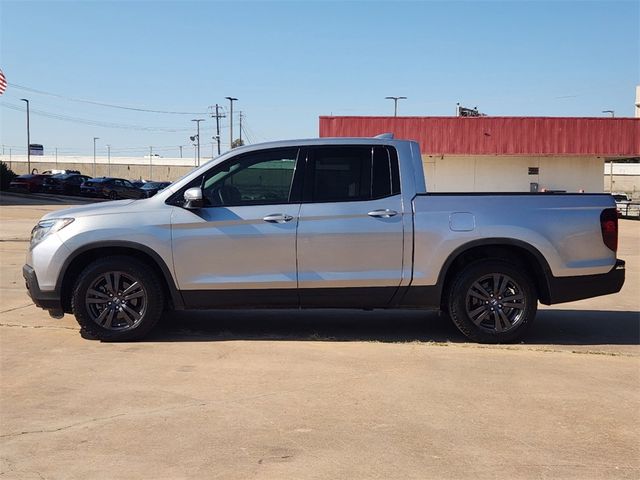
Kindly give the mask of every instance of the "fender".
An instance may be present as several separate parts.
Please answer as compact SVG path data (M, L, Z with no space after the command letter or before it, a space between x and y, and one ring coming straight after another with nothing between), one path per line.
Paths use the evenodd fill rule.
M89 251L110 248L124 248L138 251L151 258L162 273L166 285L167 285L175 310L184 310L184 302L182 296L177 288L170 270L162 258L153 250L147 246L136 242L116 240L118 241L100 241L87 244L75 250L64 262L57 280L55 290L59 296L62 296L63 283L69 267L79 256Z
M523 249L533 256L540 270L539 272L534 272L536 276L535 280L539 289L540 300L544 303L549 302L551 288L550 283L553 276L546 260L539 250L530 244L514 238L496 237L490 238L473 240L458 247L447 257L438 275L437 284L428 286L414 286L410 285L399 291L396 306L403 307L432 307L439 308L441 303L444 288L450 268L458 257L473 248L493 246L498 247L515 247Z

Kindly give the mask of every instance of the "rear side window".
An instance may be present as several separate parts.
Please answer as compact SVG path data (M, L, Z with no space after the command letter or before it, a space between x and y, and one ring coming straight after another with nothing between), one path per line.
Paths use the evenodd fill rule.
M366 200L370 198L371 171L371 149L366 147L340 147L338 148L320 148L314 151L312 165L313 165L312 196L314 202L329 202Z
M320 147L310 150L308 166L309 171L305 179L306 200L317 203L330 202L361 201L383 198L400 193L399 177L397 157L394 150L381 146L343 146L339 147Z

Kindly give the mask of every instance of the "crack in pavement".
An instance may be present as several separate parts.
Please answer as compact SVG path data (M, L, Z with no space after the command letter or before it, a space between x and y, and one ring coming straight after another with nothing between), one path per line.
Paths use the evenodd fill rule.
M0 323L0 327L8 327L30 329L64 329L77 331L79 328L62 326L40 325L28 325L14 324L10 324Z
M545 347L527 347L523 345L520 346L496 345L464 344L460 344L445 342L415 342L417 343L429 346L446 347L453 347L475 349L480 349L506 351L522 351L548 353L565 353L585 355L596 355L616 357L629 357L634 358L640 356L639 354L636 354L624 352L612 352L600 350L567 350Z
M54 433L66 430L83 425L87 425L98 422L105 421L120 417L131 416L138 416L151 415L168 411L205 406L208 404L201 402L199 403L184 405L180 405L152 410L138 412L124 413L120 413L103 417L97 417L90 419L55 428L48 429L32 430L4 434L0 435L0 438L18 437L25 435L41 433Z
M1 311L0 310L0 314L5 313L11 312L16 310L28 307L34 305L33 303L29 303L29 304L24 305Z

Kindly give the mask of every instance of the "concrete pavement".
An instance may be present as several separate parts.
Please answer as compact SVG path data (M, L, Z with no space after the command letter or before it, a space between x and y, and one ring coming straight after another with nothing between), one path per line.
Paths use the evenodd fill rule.
M124 344L106 344L82 339L71 315L57 321L30 304L20 274L30 229L40 215L59 206L1 206L0 265L0 478L23 479L151 478L312 479L359 478L400 479L451 478L640 478L640 351L639 345L640 222L621 221L620 257L628 260L627 282L621 294L542 308L526 343L510 346L485 346L467 343L451 324L435 314L411 311L391 312L315 311L308 312L254 311L173 313L167 316L148 341Z

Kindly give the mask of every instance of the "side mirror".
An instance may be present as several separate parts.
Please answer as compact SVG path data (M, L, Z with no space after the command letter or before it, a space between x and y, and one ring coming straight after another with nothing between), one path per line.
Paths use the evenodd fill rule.
M188 188L184 193L184 198L185 202L184 204L184 208L189 209L195 209L202 208L204 204L203 199L202 189L199 187Z

